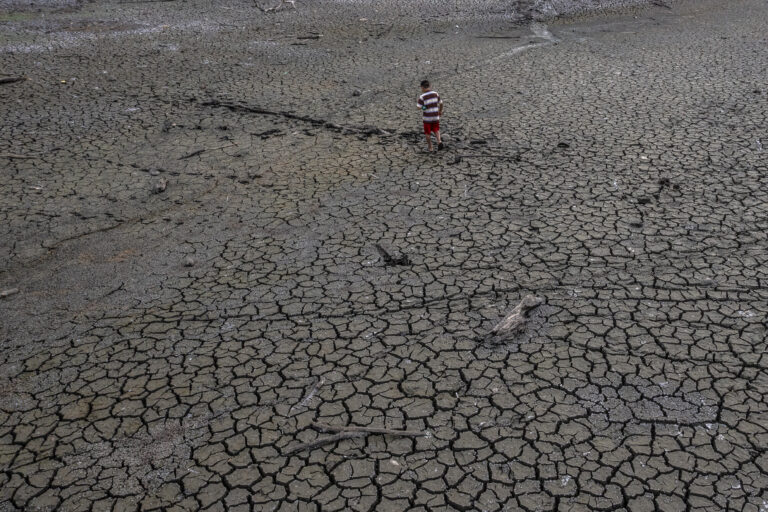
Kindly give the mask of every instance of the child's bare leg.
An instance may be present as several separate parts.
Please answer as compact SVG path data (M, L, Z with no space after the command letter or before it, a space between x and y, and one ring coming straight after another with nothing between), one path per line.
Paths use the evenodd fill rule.
M430 134L426 134L426 138L428 146L428 150L431 151L433 150L433 146Z
M442 143L441 138L440 131L437 131L433 133L435 133L438 144Z

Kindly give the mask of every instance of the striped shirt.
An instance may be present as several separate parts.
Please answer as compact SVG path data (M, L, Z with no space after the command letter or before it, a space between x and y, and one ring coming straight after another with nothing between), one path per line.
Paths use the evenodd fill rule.
M432 123L440 121L439 110L439 106L443 104L438 93L430 90L420 95L417 102L418 107L423 110L423 121L426 123Z

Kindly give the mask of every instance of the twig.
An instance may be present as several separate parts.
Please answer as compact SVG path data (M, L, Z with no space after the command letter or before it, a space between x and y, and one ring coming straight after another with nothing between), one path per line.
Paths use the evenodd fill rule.
M20 292L18 288L9 288L11 289L7 289L0 291L0 298L5 298Z
M184 155L179 158L179 160L186 159L199 155L206 151L206 149L200 149L188 154Z
M456 157L463 158L511 158L509 159L519 158L519 154L511 155L493 155L489 154L485 155L471 154L461 154Z
M316 429L328 432L358 432L370 434L376 434L391 435L411 437L421 437L426 435L426 433L422 431L418 431L398 430L383 428L356 426L337 426L314 422L310 425Z
M398 257L394 257L379 244L375 244L375 247L381 256L384 262L385 266L395 266L402 265L406 266L411 264L410 260L406 254L402 254Z
M35 156L23 155L19 154L9 153L0 153L0 158L17 159L33 159L37 157Z
M332 431L337 433L326 437L322 437L310 442L301 444L283 452L284 456L303 451L313 449L347 439L360 438L373 434L413 437L421 437L427 434L421 431L412 431L356 426L335 426L314 422L310 425L316 429L323 431Z
M10 77L6 77L0 78L0 84L8 84L17 82L25 80L25 77L19 76L12 76Z
M491 336L497 336L505 333L512 332L522 327L527 321L527 313L532 309L543 303L543 299L530 295L526 295L516 307L490 331Z
M236 145L236 144L232 143L225 145L221 146L212 148L204 148L193 152L183 156L179 158L179 160L183 159L187 159L200 154L207 151L213 151L217 150L222 149Z
M364 437L369 433L363 432L343 432L326 437L319 438L311 442L300 444L291 449L284 451L282 455L287 456L301 451L314 449L329 444L335 443L341 440Z

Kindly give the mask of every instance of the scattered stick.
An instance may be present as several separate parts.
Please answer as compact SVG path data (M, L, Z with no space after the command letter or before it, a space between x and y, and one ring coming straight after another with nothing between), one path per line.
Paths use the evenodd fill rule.
M327 432L358 432L370 434L375 434L390 435L412 437L421 437L426 435L426 433L422 431L417 431L399 430L383 428L356 426L337 426L314 422L310 425L315 429Z
M5 298L9 296L13 295L19 292L19 288L9 288L11 289L7 289L0 291L0 298Z
M334 432L338 433L328 436L319 438L311 442L300 444L291 449L284 451L282 455L286 456L306 450L310 450L346 439L361 438L373 434L412 437L421 437L427 434L422 431L417 431L397 430L382 428L355 426L335 426L314 422L310 425L317 430Z
M335 443L341 440L364 437L368 434L365 432L343 432L331 436L319 438L314 441L298 445L291 449L284 451L282 455L286 456L306 450L311 450L326 445Z
M25 155L10 153L0 153L0 158L17 159L32 159L37 158L34 156Z
M473 154L461 154L456 157L463 158L499 158L514 159L519 158L519 154L511 155L493 155L489 154L485 155Z
M231 143L229 144L212 148L204 148L193 152L183 156L179 158L179 160L186 159L196 156L204 152L209 151L213 151L233 146L237 144Z
M543 299L530 295L526 295L516 307L491 330L491 336L496 336L516 331L526 324L528 317L528 312L543 303Z
M0 77L0 84L9 84L18 82L26 80L25 79L25 77L21 76L11 76L9 77Z
M410 260L407 255L403 254L398 257L394 257L387 252L381 245L375 243L375 247L380 254L384 262L385 266L399 266L401 265L406 266L411 264Z
M200 149L188 154L184 155L179 158L179 160L186 159L199 155L206 151L206 149Z

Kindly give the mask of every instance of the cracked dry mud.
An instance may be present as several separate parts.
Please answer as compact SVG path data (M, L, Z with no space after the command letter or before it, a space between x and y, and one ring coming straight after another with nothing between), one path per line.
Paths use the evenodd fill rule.
M494 2L403 3L299 2L297 9L267 15L246 3L91 4L58 12L21 11L0 22L0 72L29 79L0 85L0 290L19 290L0 298L0 510L667 510L768 511L768 357L766 350L768 192L766 83L768 7L763 0L681 2L589 18L516 26ZM426 74L446 101L445 152L424 155L414 99ZM326 436L313 423L424 432L413 437L362 432L312 449L296 449ZM527 295L541 298L520 327L489 344L488 334Z

